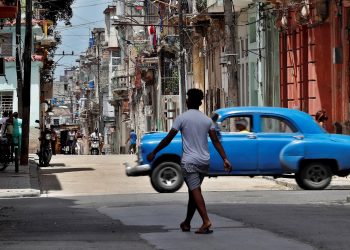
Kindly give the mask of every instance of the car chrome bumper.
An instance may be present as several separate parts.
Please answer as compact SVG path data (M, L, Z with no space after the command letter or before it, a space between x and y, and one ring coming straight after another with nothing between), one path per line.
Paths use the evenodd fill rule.
M124 164L126 168L126 175L129 176L138 176L147 175L149 174L151 170L151 166L149 164L145 164L141 165L132 166L128 163L124 163Z

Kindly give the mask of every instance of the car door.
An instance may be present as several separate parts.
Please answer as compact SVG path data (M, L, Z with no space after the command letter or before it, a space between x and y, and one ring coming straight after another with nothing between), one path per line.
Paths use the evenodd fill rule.
M235 115L224 118L218 125L220 132L219 138L228 158L232 165L234 174L244 174L256 172L258 168L257 142L255 134L253 130L253 115ZM223 163L221 158L210 141L209 145L209 149L211 153L211 159L210 172L216 174L224 174ZM236 124L244 122L245 120L246 127L245 131L241 132L237 130Z
M279 174L283 172L280 163L279 156L281 151L286 145L295 140L303 138L301 133L300 133L295 125L292 121L285 117L278 116L274 115L261 115L258 120L259 126L259 130L257 134L258 142L258 160L259 172L268 174L273 173Z

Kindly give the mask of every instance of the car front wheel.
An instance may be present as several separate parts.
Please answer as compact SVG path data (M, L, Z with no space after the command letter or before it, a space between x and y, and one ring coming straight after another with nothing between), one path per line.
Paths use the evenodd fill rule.
M312 162L314 163L310 163L302 168L299 173L297 173L295 177L296 181L300 188L307 190L320 190L324 189L330 184L332 177L332 172L329 166L319 162Z
M180 165L174 162L162 162L154 169L151 175L151 183L153 187L157 192L164 193L170 193L175 192L180 189L184 182Z

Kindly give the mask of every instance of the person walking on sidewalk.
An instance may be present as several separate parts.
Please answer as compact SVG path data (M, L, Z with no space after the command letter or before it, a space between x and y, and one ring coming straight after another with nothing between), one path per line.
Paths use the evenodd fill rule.
M127 140L125 144L127 144L130 140L130 142L129 151L128 149L129 154L135 154L136 152L136 148L137 136L133 129L131 129L131 131Z
M8 111L4 111L3 114L2 118L0 120L0 132L1 130L0 135L2 135L4 133L5 129L6 122L9 117Z
M18 116L18 112L14 112L13 115L13 144L18 146L19 151L19 155L21 151L22 131L22 118L21 120Z
M9 113L9 117L6 121L4 132L6 134L7 140L9 144L10 150L10 155L11 161L13 158L14 147L13 144L13 113L11 112Z
M232 167L226 156L225 152L216 134L215 127L211 119L201 112L199 108L202 103L203 98L203 94L202 90L196 89L190 89L187 93L187 104L188 110L176 118L171 129L167 135L147 157L147 161L152 161L157 153L168 145L179 131L181 131L183 148L183 152L181 164L184 180L188 188L188 193L189 197L187 209L187 214L185 219L180 225L181 231L190 231L191 227L191 221L197 209L203 221L202 226L194 233L201 234L206 234L214 232L210 229L212 224L208 216L204 199L201 190L201 185L205 175L209 168L210 156L208 148L208 134L215 148L223 159L224 170L228 172L232 171Z

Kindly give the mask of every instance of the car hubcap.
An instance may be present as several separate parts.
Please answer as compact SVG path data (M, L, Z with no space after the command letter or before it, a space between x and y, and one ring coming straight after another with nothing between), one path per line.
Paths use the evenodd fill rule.
M177 182L179 177L178 176L177 172L172 168L170 167L166 167L168 168L165 168L161 171L160 171L159 175L160 181L163 185L168 187L172 186Z
M308 180L313 181L311 182L319 183L323 181L328 178L328 176L327 171L323 168L318 166L314 166L316 167L312 167L307 173L307 176L306 176Z

